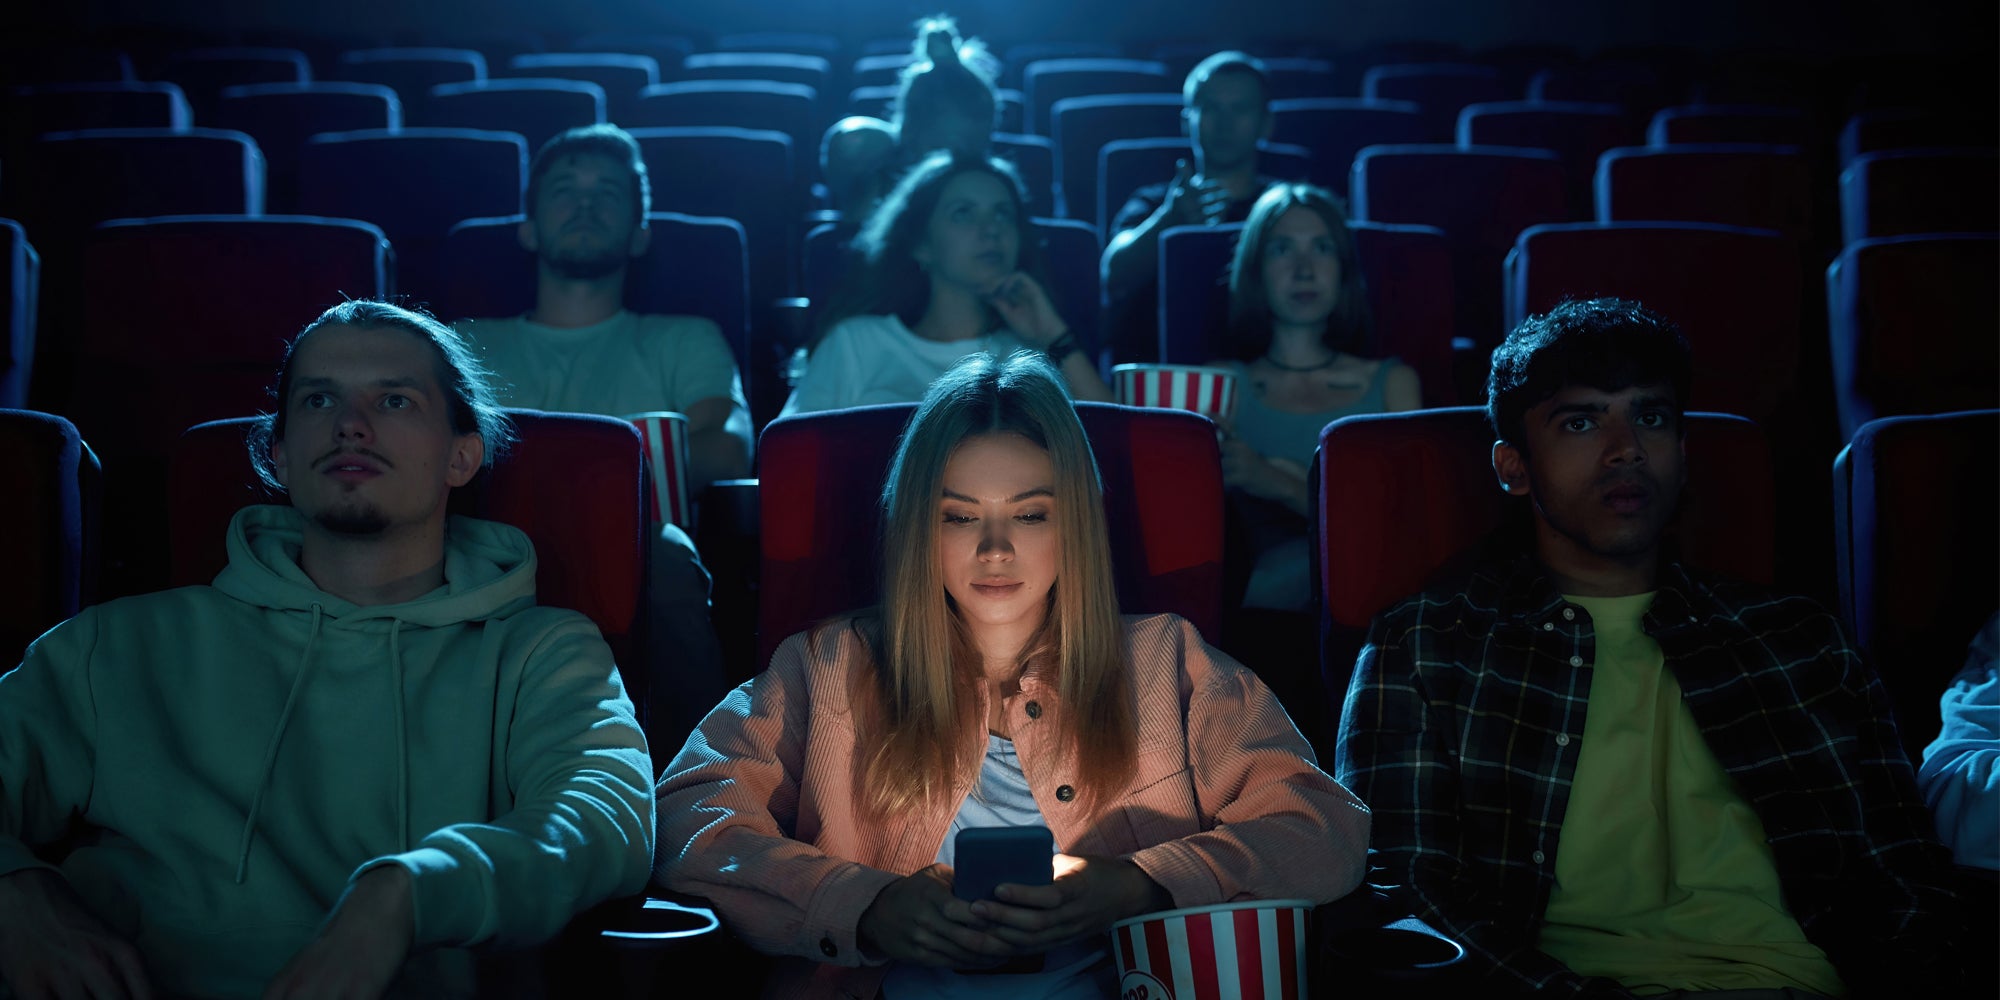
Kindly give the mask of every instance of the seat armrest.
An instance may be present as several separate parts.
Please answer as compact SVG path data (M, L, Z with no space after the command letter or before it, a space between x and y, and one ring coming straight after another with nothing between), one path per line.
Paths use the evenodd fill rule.
M1461 973L1465 950L1461 944L1396 905L1387 893L1366 884L1352 894L1314 909L1312 928L1313 954L1312 979L1320 983L1367 984L1383 989L1421 983L1435 985L1454 981Z

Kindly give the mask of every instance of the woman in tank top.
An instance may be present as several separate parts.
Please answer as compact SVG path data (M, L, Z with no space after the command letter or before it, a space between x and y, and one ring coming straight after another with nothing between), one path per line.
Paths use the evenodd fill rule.
M1309 516L1306 478L1321 430L1330 422L1352 414L1411 410L1422 406L1417 372L1395 358L1367 358L1371 324L1354 239L1339 201L1326 190L1302 184L1274 185L1257 201L1242 231L1231 267L1230 358L1216 363L1238 373L1237 411L1224 427L1223 464L1240 545L1232 558L1252 568L1243 606L1303 610L1311 597L1305 521Z

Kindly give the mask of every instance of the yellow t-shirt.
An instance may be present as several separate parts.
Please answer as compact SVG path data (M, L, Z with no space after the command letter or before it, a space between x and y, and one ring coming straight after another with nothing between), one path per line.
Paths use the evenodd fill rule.
M1656 642L1642 630L1641 619L1654 598L1651 593L1619 598L1565 597L1588 612L1594 622L1596 645L1589 699L1573 784L1559 836L1555 875L1538 946L1582 975L1611 977L1635 992L1795 987L1830 996L1844 996L1844 987L1822 950L1808 941L1788 909L1762 824L1706 745Z

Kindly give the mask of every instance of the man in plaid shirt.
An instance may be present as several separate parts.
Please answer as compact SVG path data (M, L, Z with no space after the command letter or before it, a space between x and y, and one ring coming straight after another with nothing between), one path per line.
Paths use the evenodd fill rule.
M1605 299L1568 303L1522 324L1493 355L1487 408L1497 436L1492 463L1502 486L1532 508L1532 545L1490 544L1466 570L1377 617L1347 693L1336 757L1338 776L1374 810L1374 862L1418 915L1463 943L1485 983L1560 996L1851 997L1898 994L1949 981L1956 970L1943 958L1958 933L1947 856L1937 842L1879 680L1853 649L1836 619L1811 601L1698 574L1661 554L1660 539L1685 480L1681 411L1692 378L1688 343L1672 325L1632 303Z

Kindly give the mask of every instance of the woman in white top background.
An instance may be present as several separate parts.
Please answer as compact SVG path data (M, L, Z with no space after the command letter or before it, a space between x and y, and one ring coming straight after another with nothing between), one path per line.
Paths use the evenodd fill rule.
M1050 299L1038 234L1027 214L1023 187L1009 164L989 158L939 151L912 168L871 217L855 241L864 259L833 297L821 319L821 334L783 414L921 399L928 385L965 355L981 351L1003 355L1024 347L1043 351L1058 368L1076 399L1109 401L1112 396L1092 361Z

